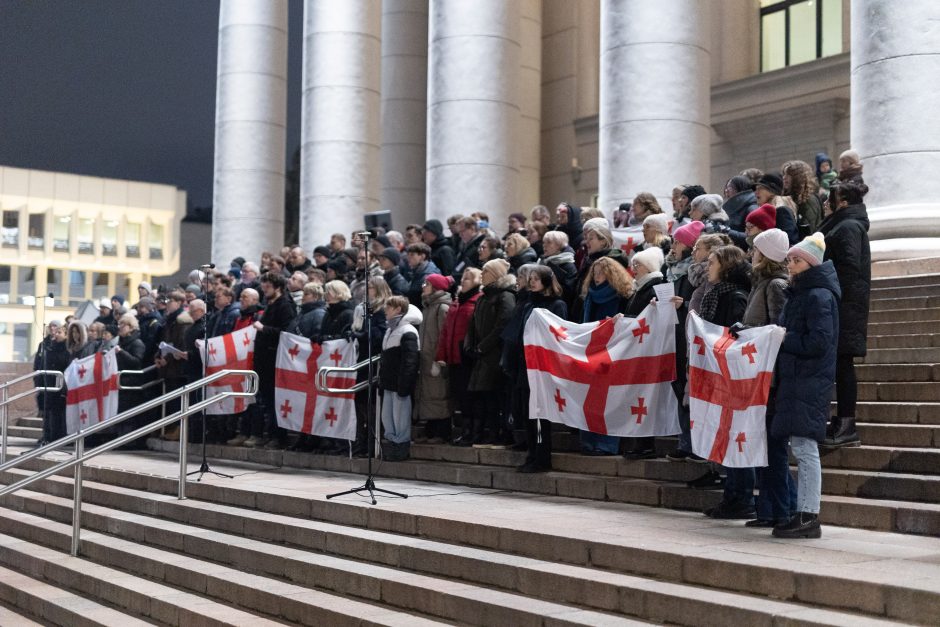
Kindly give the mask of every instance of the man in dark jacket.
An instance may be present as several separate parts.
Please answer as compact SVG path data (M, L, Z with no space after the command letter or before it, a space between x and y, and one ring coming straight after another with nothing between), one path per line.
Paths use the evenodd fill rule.
M320 334L322 322L326 314L326 303L324 299L323 286L316 283L307 283L302 289L302 300L299 312L287 329L288 333L300 335L314 340Z
M217 311L211 316L208 323L209 329L209 337L218 337L224 335L233 331L235 323L240 314L239 305L234 302L234 295L232 289L228 287L223 286L216 289L215 294L215 304Z
M314 265L307 257L306 253L301 247L297 246L291 249L289 257L287 260L286 270L290 275L297 271L304 272Z
M479 256L479 247L487 234L480 232L477 221L471 217L465 217L458 220L455 225L460 243L459 253L453 275L456 282L460 282L464 270L468 268L477 268L481 267Z
M136 306L138 314L139 332L140 338L145 347L145 352L143 358L146 367L151 365L157 350L157 347L162 336L164 325L163 319L157 311L155 302L150 297L144 297L138 302Z
M255 340L254 369L259 377L259 390L252 418L252 438L245 442L245 446L260 446L266 426L270 437L266 448L285 448L287 433L285 429L277 426L274 406L275 370L277 351L281 331L286 330L296 315L296 309L289 296L285 295L286 282L283 276L267 272L260 280L266 303L263 315L254 325L258 332Z
M450 246L443 233L443 227L440 221L435 219L431 219L424 224L422 230L422 236L424 243L430 247L431 251L430 259L439 269L439 273L445 275L450 275L453 271L456 264L456 257L454 251Z
M421 307L421 299L424 282L426 277L431 274L443 274L433 261L430 260L431 250L426 244L420 243L409 245L406 250L408 264L411 270L411 279L409 288L407 294L410 302L417 307Z
M410 286L408 281L402 276L399 267L401 260L400 253L393 247L387 247L377 257L378 262L383 271L383 276L393 295L407 295Z
M182 309L186 297L182 291L175 290L168 294L166 324L163 330L163 341L171 345L178 350L185 350L185 335L194 322L189 314ZM165 392L174 391L185 385L187 378L184 369L185 363L172 354L162 357L158 351L155 358L155 362L165 383ZM179 438L178 425L174 425L164 432L164 439L175 440ZM179 398L167 403L167 414L178 411L180 407Z

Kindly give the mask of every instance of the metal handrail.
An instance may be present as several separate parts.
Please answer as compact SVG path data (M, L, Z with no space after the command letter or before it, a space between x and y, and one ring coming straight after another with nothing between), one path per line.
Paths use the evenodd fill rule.
M315 381L317 390L322 393L333 394L341 394L355 392L364 389L369 385L369 381L362 381L349 388L331 388L328 384L327 376L333 373L356 373L370 363L370 360L366 359L350 367L329 366L318 369ZM380 358L380 354L372 357L371 362L376 363Z
M0 473L17 467L28 461L71 444L76 443L74 456L61 462L0 489L0 497L10 494L35 482L74 467L73 514L73 526L71 554L76 557L79 551L81 504L82 470L84 462L175 422L180 421L180 443L178 499L185 499L186 468L188 435L188 416L198 412L224 399L254 396L258 390L258 375L252 370L223 370L123 412L110 419L18 456L13 460L0 464ZM85 452L84 441L87 436L112 427L132 417L150 410L175 398L180 398L180 411L148 424ZM191 392L202 389L219 380L231 376L244 376L247 381L247 390L240 392L229 391L216 394L193 405L189 406L189 396Z
M56 392L61 390L64 385L64 377L62 372L53 370L37 370L28 374L15 378L0 385L0 464L6 462L8 439L8 405L13 402L36 394L40 392ZM50 376L54 376L55 381L53 386L35 386L29 390L22 392L11 397L8 396L8 388L17 383L32 379L36 376Z
M121 378L126 375L136 375L134 376L144 375L157 370L156 364L140 370L123 370L118 372L118 386L119 390L136 391L140 391L148 389L157 385L162 385L165 379L161 378L157 378L142 385L135 386L125 385L121 382Z

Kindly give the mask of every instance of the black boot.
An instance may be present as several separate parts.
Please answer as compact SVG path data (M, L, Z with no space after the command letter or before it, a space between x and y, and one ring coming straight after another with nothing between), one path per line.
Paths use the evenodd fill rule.
M821 538L821 528L817 514L802 512L798 512L785 524L775 527L772 533L773 537L789 539L808 538Z
M832 416L826 430L826 439L830 439L840 430L841 424L841 418L836 416Z
M832 437L827 437L821 446L828 448L857 447L861 445L860 439L856 431L855 418L838 418L838 429L833 433Z

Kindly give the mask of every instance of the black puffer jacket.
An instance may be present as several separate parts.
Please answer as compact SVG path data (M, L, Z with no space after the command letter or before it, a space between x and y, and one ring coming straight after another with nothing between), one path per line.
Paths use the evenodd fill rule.
M515 304L516 278L511 275L507 275L482 288L483 295L478 302L473 314L465 341L466 350L478 356L470 376L468 389L472 391L493 391L501 389L503 384L503 375L500 365L502 350L501 335L512 314Z
M331 339L345 337L350 330L353 322L354 316L355 304L350 300L339 302L328 305L326 314L322 320L320 334L318 341L321 342Z
M390 320L382 343L382 351L379 363L379 374L380 388L385 391L397 393L401 396L408 396L414 393L417 380L420 352L416 325L420 325L422 318L421 311L411 304L403 315Z
M520 267L526 264L533 264L538 262L538 253L530 246L507 259L510 264L510 273L515 274L517 273Z
M384 278L390 289L393 295L407 295L410 285L409 281L403 276L398 268L392 268L391 270L384 272Z
M867 331L870 303L871 275L871 257L868 230L870 225L865 204L850 205L833 213L821 224L820 231L824 234L826 243L825 260L832 260L839 282L842 296L839 312L839 342L838 351L839 355L864 356L867 350Z
M259 376L259 391L264 394L273 394L277 350L281 332L285 330L294 318L296 309L293 302L288 294L283 294L275 300L269 301L259 321L264 327L256 334L253 369Z

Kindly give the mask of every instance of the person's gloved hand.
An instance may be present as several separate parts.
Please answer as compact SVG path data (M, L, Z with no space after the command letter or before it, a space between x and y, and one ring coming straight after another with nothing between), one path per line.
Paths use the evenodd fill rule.
M733 338L738 339L741 331L745 330L749 327L740 322L737 322L729 328L729 333Z

